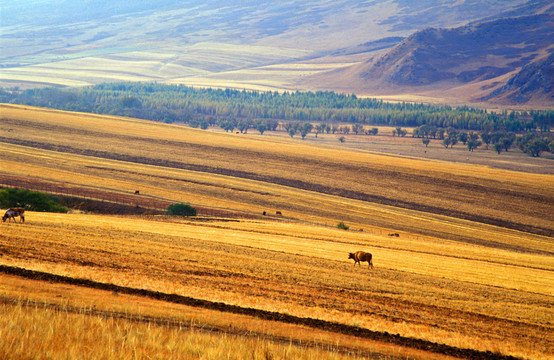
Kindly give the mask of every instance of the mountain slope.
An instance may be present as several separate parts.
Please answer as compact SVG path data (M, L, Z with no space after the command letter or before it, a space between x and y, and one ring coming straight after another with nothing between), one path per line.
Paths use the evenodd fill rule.
M484 101L516 104L522 102L552 104L552 79L550 73L552 62L544 60L554 51L552 40L554 36L554 5L547 7L540 7L540 13L531 15L478 22L455 28L430 28L416 32L383 54L372 57L360 64L312 79L314 83L319 81L327 85L341 79L355 87L358 93L381 94L398 94L405 93L444 96L446 91L451 96L464 98L468 101ZM517 75L507 85L506 80L521 70L521 74Z
M484 97L484 101L494 99L497 101L503 101L507 103L511 103L515 102L522 103L528 102L531 98L544 98L545 102L549 101L552 102L554 97L554 52L546 58L536 61L524 66L520 71L509 79L505 85L495 90L488 95Z
M515 18L503 19L451 29L426 29L411 36L375 62L369 64L367 70L360 75L366 78L381 78L399 85L422 85L444 80L457 80L463 82L489 79L510 72L528 61L537 57L543 49L550 47L554 32L554 22L551 16L544 14Z

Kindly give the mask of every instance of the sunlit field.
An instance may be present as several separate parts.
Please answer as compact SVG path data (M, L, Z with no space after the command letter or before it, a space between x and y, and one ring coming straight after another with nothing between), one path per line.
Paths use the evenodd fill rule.
M554 355L552 330L554 326L554 177L549 170L531 171L536 163L511 154L509 166L486 165L489 154L484 153L477 163L432 159L423 154L393 155L378 150L378 146L407 148L407 141L382 135L374 141L353 137L343 145L330 136L300 140L278 132L261 135L205 131L132 119L6 106L1 107L0 183L142 209L141 215L96 214L83 210L62 214L27 212L25 223L2 223L0 235L0 335L10 340L0 343L0 353L23 357L66 357L60 345L71 342L70 355L85 351L94 357L235 358L430 358L496 356L547 359ZM184 218L159 215L169 204L187 202L200 209L197 217ZM373 253L374 269L353 264L347 254L360 250ZM40 342L53 344L43 351L25 345ZM65 335L58 342L50 340L55 332ZM338 229L338 222L344 222L350 229Z

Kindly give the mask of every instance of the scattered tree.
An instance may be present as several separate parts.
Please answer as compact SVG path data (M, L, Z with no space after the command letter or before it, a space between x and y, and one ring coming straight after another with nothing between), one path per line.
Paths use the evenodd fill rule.
M492 139L491 134L488 132L484 132L480 134L481 139L486 145L486 149L488 149Z
M264 122L260 121L257 124L256 128L262 136L267 129L267 126Z
M479 135L472 132L470 134L469 132L468 138L466 141L468 149L470 152L474 152L472 151L483 144L482 143L479 139Z
M465 146L468 140L468 134L465 132L462 132L458 133L458 141L463 143Z
M352 127L352 131L357 135L361 132L365 131L364 130L363 125L359 124L353 124Z
M299 130L302 138L304 140L307 135L307 134L311 132L313 128L313 125L307 121L299 126Z

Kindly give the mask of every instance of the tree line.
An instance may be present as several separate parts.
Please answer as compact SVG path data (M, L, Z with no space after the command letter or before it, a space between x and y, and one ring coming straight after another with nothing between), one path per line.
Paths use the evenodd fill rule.
M125 82L100 84L95 86L76 88L45 88L20 91L0 89L0 102L52 108L64 110L133 117L170 123L179 122L202 128L217 125L228 131L256 129L262 132L276 128L278 122L345 123L402 127L420 127L424 125L438 128L492 132L496 131L523 132L539 131L548 132L554 123L554 111L506 111L498 113L465 106L460 107L440 106L419 103L390 103L377 99L357 97L353 94L343 94L330 91L300 92L253 91L226 89L196 88L180 85L169 85L154 83Z

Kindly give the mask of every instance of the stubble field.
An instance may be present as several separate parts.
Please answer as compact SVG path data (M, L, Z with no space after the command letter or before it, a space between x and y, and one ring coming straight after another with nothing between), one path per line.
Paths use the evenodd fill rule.
M45 328L70 337L76 352L98 346L97 358L107 353L120 358L139 350L139 357L171 355L186 358L325 358L363 357L378 358L515 357L543 359L553 356L554 242L554 179L547 169L541 173L426 158L375 152L376 143L344 146L330 138L299 140L276 134L228 134L134 120L2 105L0 139L1 164L0 179L3 184L25 183L29 187L107 202L125 204L149 211L151 215L52 214L28 212L25 224L3 224L0 235L0 299L3 322L0 329L11 340L0 345L0 354L48 354L62 358L63 347L55 342L48 350L25 345L50 336ZM200 209L198 218L182 219L154 214L173 202L188 202ZM375 268L353 266L347 254L359 250L373 252ZM535 167L514 155L508 158L514 169ZM410 145L392 138L385 146L403 149ZM93 339L76 336L90 327L98 329ZM350 226L348 232L335 227L340 220ZM204 352L191 344L212 343ZM28 325L35 324L37 331L22 333ZM236 344L249 344L235 352ZM486 154L474 161L486 162Z

